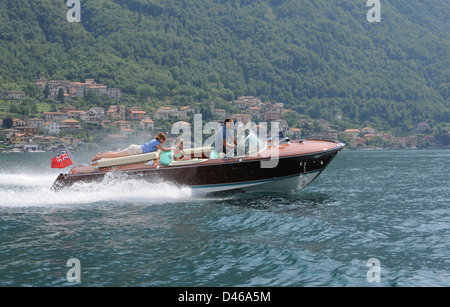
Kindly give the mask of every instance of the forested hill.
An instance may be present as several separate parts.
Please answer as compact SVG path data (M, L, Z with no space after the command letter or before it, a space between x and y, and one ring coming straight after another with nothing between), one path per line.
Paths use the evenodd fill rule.
M439 122L449 122L450 47L449 0L381 0L381 23L369 23L365 17L369 9L366 0L93 0L81 0L81 23L69 23L66 18L68 8L63 0L0 0L0 84L23 84L43 75L53 79L65 79L76 81L92 78L128 93L157 100L167 99L179 104L187 104L194 101L229 100L242 95L257 95L265 101L284 102L286 106L311 116L329 119L339 112L354 123L380 122L393 126L406 126L429 119Z

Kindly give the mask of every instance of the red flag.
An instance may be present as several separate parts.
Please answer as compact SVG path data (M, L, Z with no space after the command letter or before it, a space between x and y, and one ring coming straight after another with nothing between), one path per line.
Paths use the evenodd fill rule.
M69 153L65 152L64 153L54 158L52 158L51 167L52 168L64 168L73 164L73 163L70 157Z

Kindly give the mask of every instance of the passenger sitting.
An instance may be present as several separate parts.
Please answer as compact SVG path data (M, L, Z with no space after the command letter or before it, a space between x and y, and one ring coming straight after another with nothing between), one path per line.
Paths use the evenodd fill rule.
M172 148L166 148L161 145L166 142L166 137L163 132L159 132L155 139L143 145L131 145L126 149L119 151L114 152L112 151L104 153L97 153L91 161L91 162L96 161L100 159L113 158L124 157L139 154L153 152L159 149L164 152L170 151Z
M186 155L183 149L184 144L184 140L181 138L174 140L175 147L173 151L175 161L182 160L189 160L190 158L191 157L186 157Z

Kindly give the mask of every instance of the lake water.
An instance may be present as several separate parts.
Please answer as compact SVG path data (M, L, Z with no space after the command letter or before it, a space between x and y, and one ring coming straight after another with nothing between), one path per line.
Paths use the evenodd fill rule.
M263 194L250 194L214 197L196 197L189 188L178 188L167 183L150 185L139 181L113 182L88 186L61 193L51 192L50 188L60 170L50 169L51 153L0 154L0 286L212 286L274 286L450 286L450 150L394 150L390 151L342 151L327 168L308 188L291 195ZM69 282L67 260L77 258L80 265L75 275L81 278L80 282ZM75 163L80 164L90 160L94 153L73 153ZM380 262L374 266L367 261L374 258Z

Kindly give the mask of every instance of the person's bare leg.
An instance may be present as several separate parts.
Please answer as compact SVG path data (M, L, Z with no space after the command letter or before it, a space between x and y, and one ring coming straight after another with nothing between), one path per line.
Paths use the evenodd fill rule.
M91 161L91 162L96 161L100 159L111 158L115 158L128 156L130 155L126 149L121 151L115 152L112 151L104 153L97 153Z

